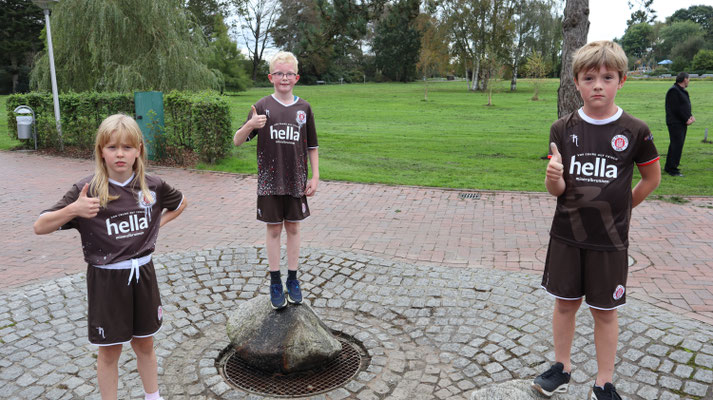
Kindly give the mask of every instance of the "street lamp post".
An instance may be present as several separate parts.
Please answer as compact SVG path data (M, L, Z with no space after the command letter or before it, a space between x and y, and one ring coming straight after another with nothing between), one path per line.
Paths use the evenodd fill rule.
M58 0L32 0L34 4L43 9L45 18L47 38L49 62L50 62L50 71L52 91L53 95L54 111L56 123L56 127L58 134L60 146L60 151L63 151L63 142L60 117L60 113L57 87L53 51L50 21L50 9L60 1Z

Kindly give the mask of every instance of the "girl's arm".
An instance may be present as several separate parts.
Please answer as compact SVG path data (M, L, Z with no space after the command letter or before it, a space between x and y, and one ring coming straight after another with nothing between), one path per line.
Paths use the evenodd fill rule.
M176 210L168 211L164 212L161 217L160 227L162 227L166 224L174 219L180 215L186 207L187 206L187 202L184 195L184 197L180 205Z
M641 180L636 185L632 191L632 208L640 204L648 195L654 191L659 184L661 179L661 170L659 161L643 166L639 166L638 168L641 175Z
M68 222L77 217L88 218L92 218L96 216L99 210L99 204L100 202L98 198L92 198L87 196L89 185L85 184L76 201L59 210L54 211L43 214L37 219L33 226L35 233L39 235L51 233L57 230Z

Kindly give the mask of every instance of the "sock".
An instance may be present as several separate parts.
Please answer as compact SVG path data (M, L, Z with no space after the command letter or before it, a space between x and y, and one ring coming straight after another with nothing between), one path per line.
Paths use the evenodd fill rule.
M159 391L154 392L156 393L145 393L145 400L156 400L160 399Z
M271 284L282 284L280 271L279 270L277 271L270 271Z
M296 280L297 278L297 271L295 270L288 270L288 275L287 279L290 280Z

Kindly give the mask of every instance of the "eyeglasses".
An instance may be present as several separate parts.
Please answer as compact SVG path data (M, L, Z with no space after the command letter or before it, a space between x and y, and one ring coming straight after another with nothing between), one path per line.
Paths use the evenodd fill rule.
M290 72L286 73L280 72L272 72L271 75L281 79L283 76L288 78L289 79L293 78L298 74Z

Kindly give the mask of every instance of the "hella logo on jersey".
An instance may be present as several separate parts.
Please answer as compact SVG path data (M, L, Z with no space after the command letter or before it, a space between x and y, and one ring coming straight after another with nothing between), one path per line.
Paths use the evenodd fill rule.
M139 217L138 214L129 215L128 221L123 221L112 223L107 217L106 221L107 233L109 236L113 235L124 234L148 228L148 221L146 217Z
M618 152L625 150L628 146L629 145L629 141L627 137L623 135L617 135L612 138L611 144L613 149Z
M276 129L272 126L270 126L270 135L271 139L276 140L287 140L298 141L300 137L300 132L290 125L289 125L284 129Z
M605 178L617 178L618 172L616 165L607 164L607 158L596 157L594 162L580 162L576 160L576 156L571 157L569 172L570 175L581 175L590 177L591 176Z

